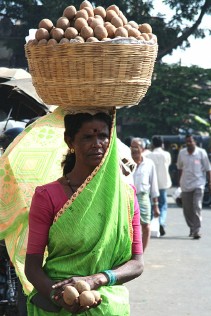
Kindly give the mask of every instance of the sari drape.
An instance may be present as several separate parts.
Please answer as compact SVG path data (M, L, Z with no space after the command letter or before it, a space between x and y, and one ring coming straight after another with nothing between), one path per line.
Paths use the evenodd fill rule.
M81 187L64 206L50 229L49 234L48 255L44 267L46 274L55 281L69 278L74 275L84 276L97 273L117 266L127 261L131 258L132 239L132 219L134 211L134 192L132 188L122 180L118 157L116 135L115 127L113 128L109 147L102 162L93 172ZM116 285L112 286L102 286L99 290L103 300L101 305L81 314L86 316L105 315L113 315L124 316L129 315L129 296L128 291L124 285ZM58 313L52 313L41 310L29 302L28 309L30 316L57 315L62 316L71 314L63 309ZM33 291L30 296L30 298L37 292Z

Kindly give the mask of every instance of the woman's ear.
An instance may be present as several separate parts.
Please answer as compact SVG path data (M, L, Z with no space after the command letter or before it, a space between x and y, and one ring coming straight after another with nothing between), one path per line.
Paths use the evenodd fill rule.
M68 147L71 148L72 148L72 142L70 137L66 135L64 135L64 140Z

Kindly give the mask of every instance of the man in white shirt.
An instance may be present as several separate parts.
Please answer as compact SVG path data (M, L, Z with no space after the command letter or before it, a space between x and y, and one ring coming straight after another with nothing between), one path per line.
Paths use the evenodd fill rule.
M155 166L152 160L148 158L143 155L144 147L144 141L140 138L133 138L131 144L131 152L133 160L135 161L137 165L133 175L134 180L134 184L136 188L136 192L140 208L140 213L142 229L142 235L143 247L144 252L148 244L150 237L151 210L151 203L150 198L153 202L153 209L155 217L159 216L158 201L159 191L158 187L156 171Z
M177 167L179 171L179 176L180 184L182 192L182 203L184 215L186 222L190 229L190 234L189 236L195 239L199 239L201 236L201 232L200 234L202 215L201 217L203 195L207 177L209 185L209 189L211 189L211 168L208 156L205 150L197 146L193 136L187 134L186 139L186 148L181 149L179 153L177 163Z
M158 136L154 136L152 139L152 152L149 153L147 157L153 160L153 161L155 165L157 174L159 191L159 195L158 199L160 215L159 217L160 229L160 236L164 236L166 232L165 231L167 212L167 189L171 187L172 184L169 172L169 167L171 163L171 157L170 153L164 150L163 147L163 143L162 138Z

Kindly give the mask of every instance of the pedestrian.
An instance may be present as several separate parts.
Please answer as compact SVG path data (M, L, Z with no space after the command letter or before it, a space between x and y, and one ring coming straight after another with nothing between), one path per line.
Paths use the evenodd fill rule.
M151 211L151 209L153 204L153 216L158 218L159 214L158 201L159 192L156 171L154 163L152 160L143 155L145 144L143 139L137 137L132 139L131 146L131 152L133 160L135 161L137 165L135 170L133 174L134 180L134 184L136 188L138 201L139 202L141 223L142 229L142 236L143 248L145 252L145 250L149 242L150 236ZM152 199L152 205L150 204Z
M166 225L167 210L168 206L167 201L167 189L171 187L172 184L169 172L169 168L171 163L171 156L169 152L164 150L164 144L162 138L159 136L153 136L152 139L152 149L151 153L149 153L147 157L153 160L156 170L158 182L159 194L158 200L159 206L160 215L159 216L160 232L160 236L164 236L166 233L165 229Z
M201 228L202 214L202 204L206 180L208 180L209 185L209 189L211 189L211 167L208 156L206 152L203 148L198 147L195 140L193 136L189 134L185 137L186 144L186 148L180 149L177 162L177 166L179 173L179 181L182 192L182 204L184 216L187 224L190 229L189 237L193 237L193 239L197 239L201 238L201 234L200 230Z
M57 180L42 186L37 187L33 196L29 216L29 233L25 267L25 274L34 287L28 298L28 315L71 315L84 312L89 316L102 315L129 315L129 302L128 291L123 284L141 275L143 269L142 246L139 208L134 211L135 191L123 179L120 166L114 124L114 113L106 110L106 113L95 110L94 113L78 113L67 114L64 118L65 131L63 137L70 150L62 163L63 169L63 176ZM79 280L84 280L89 283L91 288L99 291L102 298L89 307L82 307L77 299L70 306L64 302L62 293L65 285L73 285ZM45 254L46 245L48 251L47 258Z

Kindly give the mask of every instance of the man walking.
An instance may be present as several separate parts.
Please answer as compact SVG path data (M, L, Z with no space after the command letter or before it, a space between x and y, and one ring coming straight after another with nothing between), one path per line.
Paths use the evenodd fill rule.
M190 229L190 234L188 235L194 239L198 239L202 236L200 232L202 216L201 216L203 196L207 177L209 185L209 189L211 189L211 167L208 156L205 150L197 146L193 136L188 134L186 137L186 148L181 149L179 153L177 162L177 166L179 173L179 182L181 187L182 193L182 201L183 211L186 222Z
M156 171L155 166L152 160L148 158L143 155L145 145L143 139L137 137L132 139L131 146L131 152L133 160L135 161L137 165L134 173L133 174L134 179L134 183L140 208L140 215L141 219L142 233L143 248L144 252L149 242L150 236L151 211L151 201L152 199L154 217L159 217L158 200L159 192L158 188Z
M166 234L165 230L167 213L167 189L171 187L172 184L169 172L169 167L171 163L171 157L170 153L164 150L163 147L163 142L162 138L158 136L154 136L152 139L152 152L151 152L146 156L151 159L152 159L155 165L157 176L158 181L159 195L158 199L160 215L159 217L160 229L160 236L164 236Z

